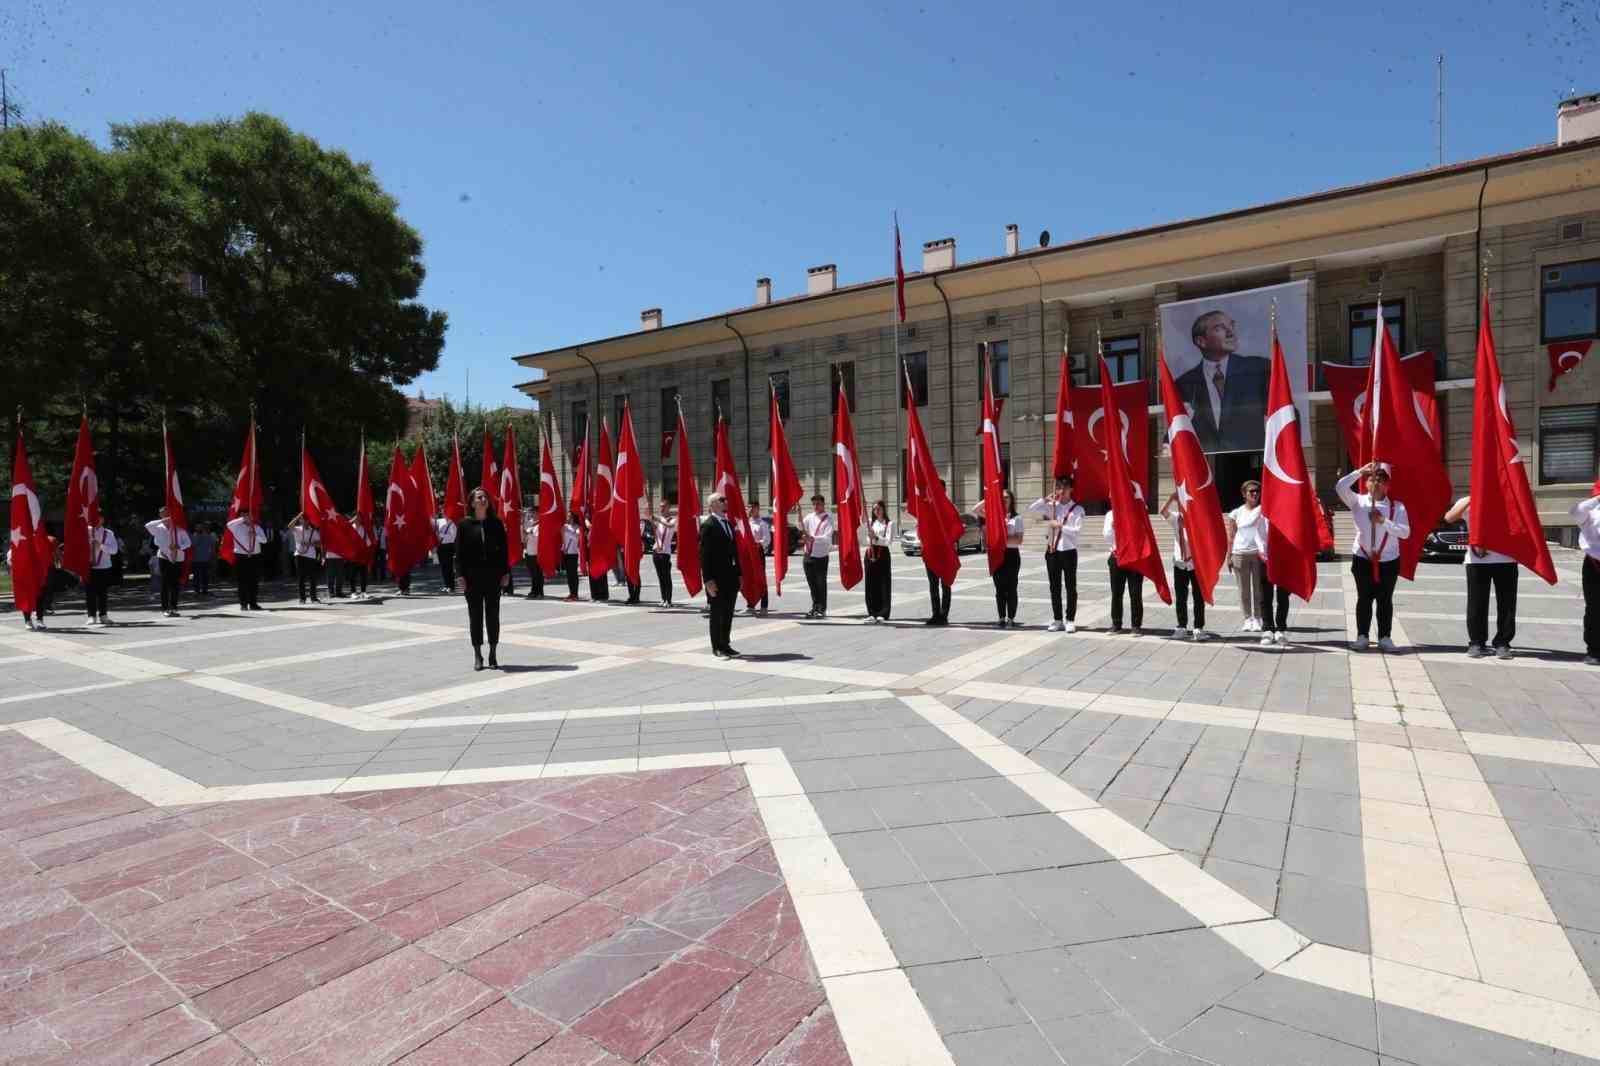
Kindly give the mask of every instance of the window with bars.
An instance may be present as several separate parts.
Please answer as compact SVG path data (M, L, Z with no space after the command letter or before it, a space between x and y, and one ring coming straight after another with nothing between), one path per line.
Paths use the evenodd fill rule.
M839 389L842 381L849 411L853 414L856 409L855 364L852 360L843 362L830 363L828 385L830 397L830 414L837 414Z
M1141 374L1142 336L1137 334L1105 338L1102 341L1102 352L1113 382L1118 383L1139 379Z
M1546 267L1541 273L1541 332L1543 343L1600 336L1600 259Z
M991 388L996 399L1009 396L1010 381L1009 340L987 341L987 352L991 375ZM980 343L977 348L978 381L981 389L981 377L985 354L985 344Z
M570 409L570 420L568 430L569 454L575 457L588 433L588 409L586 400L576 400L571 402Z
M662 472L661 493L664 503L676 506L678 499L678 466L674 463L662 464Z
M1350 306L1349 311L1347 337L1347 359L1353 365L1370 365L1376 337L1377 302ZM1405 324L1405 300L1384 301L1383 308L1383 318L1398 352L1403 355L1408 351Z
M789 371L780 371L769 374L773 394L776 398L780 418L787 422L790 415L790 394Z
M1540 484L1591 482L1595 477L1600 458L1600 404L1546 407L1540 411L1539 433L1540 471Z
M678 418L678 407L677 403L679 392L677 386L671 386L660 389L660 424L663 432L675 429Z
M906 390L908 376L916 406L925 407L928 402L928 359L926 351L902 354L901 358L904 363L904 372L899 375L899 402L902 409L906 409Z
M615 394L613 398L613 404L612 419L610 428L614 438L620 434L623 418L623 410L627 398L625 394Z

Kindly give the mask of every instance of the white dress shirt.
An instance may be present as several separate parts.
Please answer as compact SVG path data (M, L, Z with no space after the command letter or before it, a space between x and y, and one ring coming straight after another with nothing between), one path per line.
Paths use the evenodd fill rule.
M657 518L656 523L656 536L653 553L659 555L672 555L674 549L676 534L676 519Z
M765 552L770 548L773 542L773 528L771 516L764 515L751 520L752 529L757 545Z
M805 516L803 522L805 532L812 538L811 546L806 555L816 558L825 558L831 553L833 545L834 523L833 516L826 512L820 514L813 512Z
M1108 510L1104 518L1103 527L1103 539L1110 559L1115 559L1116 542L1114 524L1114 512Z
M1512 558L1502 553L1489 550L1483 550L1481 555L1469 545L1464 561L1468 564L1482 564L1515 563ZM1467 523L1470 532L1470 504L1462 510L1461 519ZM1468 498L1463 496L1462 500L1458 500L1456 506L1460 506Z
M1574 517L1578 519L1578 534L1579 546L1589 558L1600 560L1600 494L1576 504L1569 512Z
M232 536L236 553L242 555L258 555L266 540L266 530L258 524L253 524L247 516L241 516L228 521L227 527Z
M581 533L579 526L569 521L563 526L562 535L562 552L566 555L579 555Z
M1086 515L1082 506L1073 501L1059 502L1049 498L1042 498L1029 505L1028 511L1041 514L1050 522L1059 522L1059 525L1047 525L1046 553L1058 551L1077 551L1079 535Z
M458 531L456 523L447 517L442 516L434 520L435 528L439 544L444 545L453 545L457 538Z
M302 558L316 558L321 542L321 536L318 530L307 525L290 530L294 556Z
M524 555L530 557L537 556L539 530L536 522L527 526L524 532Z
M185 560L187 551L192 545L191 539L187 531L181 527L169 528L167 520L157 519L146 523L145 527L155 546L159 557L178 564ZM176 546L172 544L176 532Z
M1355 554L1370 559L1375 553L1381 563L1399 558L1400 542L1410 535L1408 514L1405 505L1388 496L1380 503L1375 503L1369 494L1353 492L1353 486L1361 475L1359 469L1348 473L1336 483L1336 492L1350 510L1356 527L1356 537L1353 548ZM1374 509L1385 518L1381 524L1374 525L1371 514Z
M1223 404L1223 394L1230 356L1224 356L1221 360L1213 361L1202 358L1201 368L1211 406L1214 424L1220 427ZM1216 381L1219 371L1224 385L1219 389Z
M104 527L90 530L91 565L92 569L109 569L112 565L112 557L119 549L119 542L114 533Z
M1233 522L1236 530L1229 550L1235 554L1253 554L1264 555L1266 551L1266 520L1260 507L1252 507L1242 505L1230 512L1228 516Z
M1166 517L1173 530L1173 549L1172 554L1174 566L1180 569L1194 571L1192 544L1189 540L1187 529L1187 521L1180 508L1175 505ZM1184 551L1187 543L1189 550Z
M894 522L888 518L870 521L868 525L869 545L875 547L892 547L894 534Z

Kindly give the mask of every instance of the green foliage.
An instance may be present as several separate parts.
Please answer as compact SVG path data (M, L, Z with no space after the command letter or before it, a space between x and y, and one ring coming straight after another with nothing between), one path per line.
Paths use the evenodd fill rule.
M295 511L301 429L336 487L335 454L355 455L361 438L390 440L404 431L407 405L398 388L437 366L444 342L446 315L416 302L424 276L422 242L368 168L260 113L201 125L173 121L113 126L109 151L58 125L20 126L0 135L0 358L0 398L24 406L35 473L47 500L62 498L81 405L89 409L105 506L130 518L152 512L161 492L161 419L165 411L190 498L229 489L254 404L269 507L285 516ZM191 274L204 279L203 292L184 284ZM353 462L343 482L353 488Z
M375 499L381 504L387 485L394 448L397 442L408 462L419 445L424 448L440 505L444 501L453 443L459 439L464 492L478 486L482 479L484 430L487 425L492 435L493 461L498 465L503 459L506 427L515 427L519 476L525 499L536 499L539 483L540 419L535 411L513 408L458 407L444 398L411 437L380 443L368 441L368 467ZM324 471L330 482L335 480L330 472Z

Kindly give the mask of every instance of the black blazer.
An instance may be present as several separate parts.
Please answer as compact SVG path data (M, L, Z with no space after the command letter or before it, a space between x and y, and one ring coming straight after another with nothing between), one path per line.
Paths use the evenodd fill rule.
M469 515L458 524L455 566L462 573L490 571L498 574L508 572L508 547L505 527L497 516L489 514L481 522Z
M1179 376L1175 382L1185 405L1191 409L1193 427L1204 451L1259 450L1263 446L1270 359L1235 355L1229 358L1229 371L1224 382L1221 422L1219 426L1212 413L1208 388L1203 376L1206 365L1204 361Z
M703 581L717 581L721 595L728 595L735 591L740 582L740 570L735 542L731 533L724 532L722 522L714 515L708 515L702 520L699 530L699 544L700 564ZM733 526L729 519L729 530Z

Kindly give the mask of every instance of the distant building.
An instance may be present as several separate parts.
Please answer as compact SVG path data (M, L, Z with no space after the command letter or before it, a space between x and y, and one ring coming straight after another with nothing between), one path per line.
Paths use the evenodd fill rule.
M407 397L407 416L404 437L409 439L416 437L429 422L437 419L442 402L437 399L428 400L420 390L416 397Z

